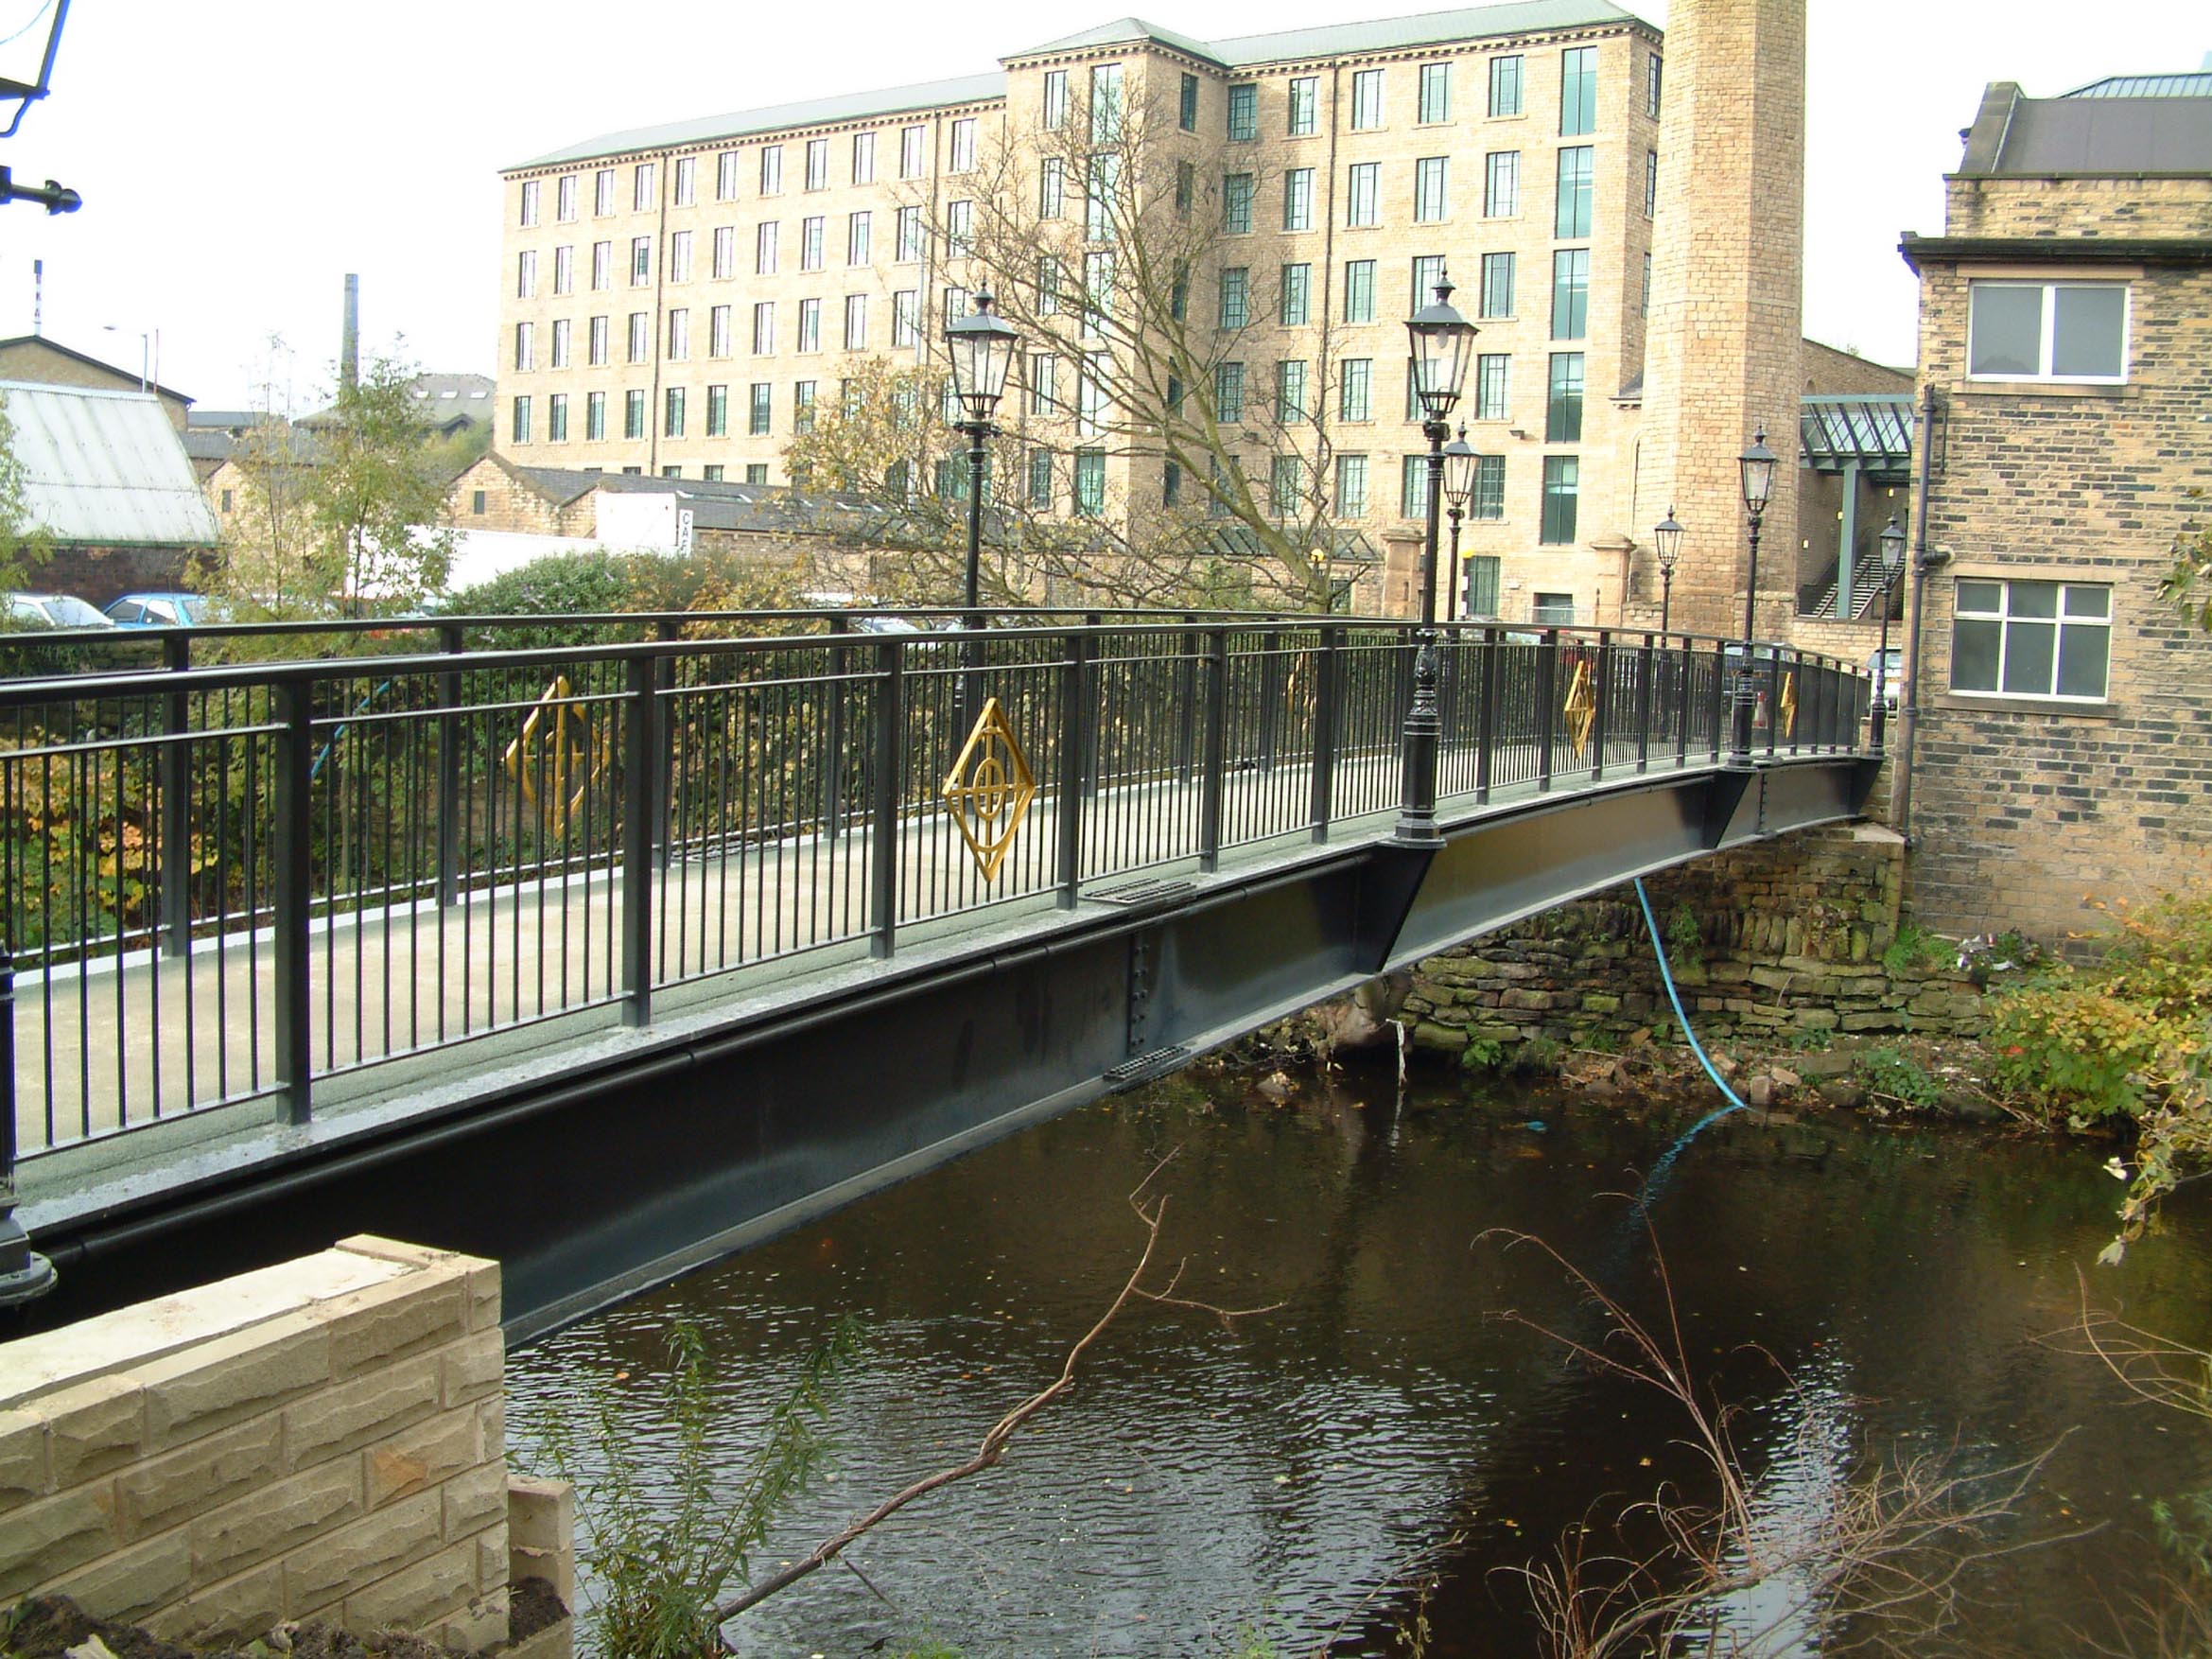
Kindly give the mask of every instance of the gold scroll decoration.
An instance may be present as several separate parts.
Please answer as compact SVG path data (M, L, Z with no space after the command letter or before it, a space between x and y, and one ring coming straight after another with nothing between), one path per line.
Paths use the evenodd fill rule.
M1597 712L1596 692L1594 672L1589 660L1576 662L1563 707L1571 745L1577 759L1582 758L1590 740Z
M556 676L526 718L517 738L506 748L503 760L526 802L538 812L549 831L561 835L606 768L611 753L611 731L601 729L575 697L566 676Z
M1797 689L1797 675L1793 672L1785 676L1779 697L1779 712L1781 716L1783 734L1785 739L1794 739L1794 727L1799 707Z
M1036 793L1033 773L998 698L987 699L944 785L943 795L985 882L994 881Z

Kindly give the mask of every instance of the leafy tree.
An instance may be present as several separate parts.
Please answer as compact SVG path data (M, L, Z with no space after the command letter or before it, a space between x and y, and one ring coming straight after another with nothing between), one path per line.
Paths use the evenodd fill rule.
M18 589L27 585L31 575L52 555L52 535L44 528L31 522L26 497L22 465L14 451L12 422L7 411L5 395L0 393L0 588ZM0 616L0 626L6 625L6 619Z
M2198 628L2212 634L2212 526L2196 526L2178 533L2172 547L2172 564L2160 583L2160 598L2172 604ZM2202 501L2203 491L2191 491L2192 497Z

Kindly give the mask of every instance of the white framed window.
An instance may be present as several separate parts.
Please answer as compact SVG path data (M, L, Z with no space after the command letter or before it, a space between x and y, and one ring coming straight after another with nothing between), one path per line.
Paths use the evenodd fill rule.
M688 308L678 307L671 310L668 315L667 347L666 358L672 361L688 360L689 357L689 340Z
M647 236L633 237L630 278L631 286L644 286L650 282L651 276L653 237Z
M739 188L738 182L739 176L740 151L722 151L717 158L717 179L716 197L718 201L730 201L737 199Z
M903 289L893 292L892 345L896 348L909 347L916 342L919 290Z
M1443 156L1417 159L1415 177L1414 216L1416 222L1437 222L1446 218L1447 185L1447 160Z
M572 323L566 319L556 319L551 323L549 354L549 366L555 370L570 367Z
M524 371L535 369L534 335L534 323L525 321L515 324L514 364L514 369Z
M773 275L777 271L778 253L779 221L765 221L757 226L756 250L756 275Z
M1069 111L1069 79L1066 70L1053 70L1047 72L1044 78L1040 109L1040 125L1044 130L1055 131L1066 127Z
M732 307L726 304L711 307L709 313L709 356L718 358L730 357L731 353L731 336Z
M1519 174L1520 151L1489 151L1486 158L1486 184L1484 213L1486 218L1514 218L1519 214Z
M692 272L692 255L693 233L689 231L671 232L667 276L671 283L689 282Z
M1969 378L2026 379L2115 385L2126 381L2129 325L2129 286L2126 282L1995 280L1970 283Z
M678 157L674 164L672 181L674 206L694 206L696 200L696 165L694 156Z
M867 297L863 294L845 295L844 318L844 347L849 351L864 350L867 342Z
M712 247L712 276L717 280L732 278L736 274L735 262L735 226L721 226L714 230Z
M852 140L851 164L851 183L858 184L874 183L876 165L876 134L872 131L854 133Z
M656 170L653 162L638 163L634 169L633 210L639 212L649 211L656 205Z
M516 297L527 299L535 297L537 286L537 254L535 251L526 250L518 253L517 266Z
M538 180L523 181L520 187L519 224L524 227L533 227L539 224L541 185Z
M531 398L527 395L513 398L512 441L518 444L531 442Z
M1420 69L1418 120L1424 124L1448 122L1451 118L1451 64L1448 61L1422 64Z
M1287 132L1293 136L1312 135L1317 131L1317 78L1309 76L1291 79L1288 86L1286 117Z
M1042 159L1040 164L1038 214L1041 218L1057 218L1063 217L1065 209L1065 163L1063 157L1050 156Z
M1093 145L1116 144L1121 136L1123 101L1123 66L1117 62L1092 66L1089 79L1089 140Z
M611 288L613 246L611 241L602 240L593 243L591 268L591 287L595 291Z
M1036 416L1045 416L1057 412L1056 381L1056 356L1044 353L1032 353L1028 359L1027 390L1028 393L1027 413Z
M578 180L576 175L563 175L558 179L556 192L556 218L562 222L574 222L578 217Z
M1284 185L1282 229L1286 232L1301 232L1313 229L1314 189L1314 168L1291 168L1284 173Z
M1349 169L1346 223L1352 228L1379 225L1379 182L1380 165L1375 163L1353 164Z
M759 194L766 196L780 194L782 189L782 146L769 145L762 148L759 159Z
M604 366L610 361L610 318L603 314L590 317L588 326L587 362L592 366Z
M2108 694L2113 588L2107 584L1959 576L1956 579L1951 662L1951 690L1978 694L2101 702Z
M871 261L872 223L872 213L863 210L848 214L847 253L847 266L865 266Z
M825 254L825 217L811 216L802 220L801 247L801 270L806 271L817 271L823 268Z
M920 126L910 126L901 130L900 146L899 177L904 181L922 177L925 164L926 129Z
M799 302L797 350L802 353L815 353L821 350L821 301L817 298L806 298Z
M554 250L553 270L553 290L556 295L566 295L574 290L574 249L572 245L561 245Z
M917 262L922 259L924 247L920 207L912 205L899 207L897 211L895 259L899 262Z
M617 211L617 176L615 168L603 168L595 172L594 217L609 217Z
M973 170L976 164L976 137L977 124L972 116L953 120L950 130L950 151L949 170L954 173L964 173Z
M949 258L967 258L973 253L973 215L974 203L970 199L947 202L946 255Z
M650 359L652 349L650 314L645 312L629 313L628 323L627 357L630 363L641 363Z
M1106 379L1105 353L1088 352L1084 356L1078 372L1078 435L1087 437L1102 435L1105 429L1109 409Z
M805 151L805 189L809 191L827 189L829 142L827 138L808 140Z
M753 308L752 350L755 356L773 356L775 349L775 302L758 302Z
M1355 131L1378 130L1384 123L1384 71L1380 69L1356 71L1352 78L1351 129Z

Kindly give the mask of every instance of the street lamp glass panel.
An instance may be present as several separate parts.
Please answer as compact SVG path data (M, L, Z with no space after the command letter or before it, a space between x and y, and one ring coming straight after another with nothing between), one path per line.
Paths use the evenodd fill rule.
M1776 457L1767 445L1765 430L1761 428L1755 434L1751 446L1739 456L1744 503L1748 513L1754 516L1763 515L1770 498Z
M1878 537L1885 590L1893 585L1904 571L1906 534L1893 515Z
M1443 490L1449 503L1455 511L1464 514L1472 498L1479 456L1466 442L1466 430L1462 425L1455 439L1443 446L1442 454L1444 464Z
M1416 394L1426 420L1445 419L1460 398L1476 330L1448 303L1454 288L1447 277L1436 285L1436 301L1407 320Z
M975 310L948 323L946 334L955 390L971 421L987 423L1001 399L1019 339L1016 329L989 311L994 298L986 290L976 295Z
M1662 569L1671 573L1676 568L1680 558L1683 528L1674 517L1671 505L1666 519L1654 528L1654 548L1657 560Z
M6 120L6 132L11 134L27 104L47 95L51 73L68 12L68 0L58 0L50 9L21 4L0 9L0 24L9 30L0 43L0 105L14 101L14 110L0 109L0 117ZM44 19L35 14L44 10Z

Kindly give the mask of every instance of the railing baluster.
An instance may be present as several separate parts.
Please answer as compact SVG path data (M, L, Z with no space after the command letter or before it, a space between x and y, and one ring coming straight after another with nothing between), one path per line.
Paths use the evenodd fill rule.
M641 655L629 659L624 711L622 876L622 1020L627 1026L643 1027L651 1023L653 983L653 897L656 840L666 846L663 815L667 809L658 701L662 664L658 655Z
M895 952L897 917L897 889L901 838L900 816L905 725L903 647L896 637L883 639L877 648L877 711L874 765L875 774L869 822L871 953L878 958L889 958Z
M1594 783L1602 779L1610 733L1609 707L1611 694L1611 637L1610 632L1601 630L1597 636L1592 686L1594 719L1591 733L1592 764L1591 779Z
M1558 710L1558 666L1560 637L1557 627L1546 631L1539 655L1537 697L1539 706L1538 758L1538 787L1540 791L1549 791L1553 778Z
M155 948L183 957L190 953L192 929L190 832L191 744L184 739L189 720L188 696L170 690L162 695L164 742L159 751L157 766L161 802L160 836L161 925ZM174 672L190 668L190 636L181 632L169 634L163 640L165 666Z
M1339 651L1341 629L1327 622L1318 625L1318 645L1314 655L1315 679L1314 753L1309 799L1310 838L1316 843L1326 842L1332 818L1336 755L1339 742Z
M312 802L312 682L292 677L275 686L274 706L279 729L274 738L273 813L269 829L272 870L273 1072L276 1121L295 1126L312 1118L312 1068L310 945Z
M1086 759L1090 739L1088 703L1091 694L1089 666L1092 645L1090 635L1078 631L1069 636L1067 661L1062 665L1063 686L1058 752L1060 769L1055 812L1059 908L1068 909L1076 906L1082 872L1083 819L1087 792Z
M462 676L458 669L440 672L435 681L435 704L440 711L437 718L438 758L436 818L437 901L440 907L449 907L458 902L462 871L462 782L463 717L458 712L462 701ZM441 624L439 631L442 653L458 657L465 649L464 630L455 624Z
M1202 868L1211 872L1218 866L1221 841L1227 746L1228 637L1227 628L1214 628L1206 633L1207 692L1201 786L1200 861Z
M1493 778L1493 760L1497 739L1501 636L1498 628L1487 625L1482 631L1479 701L1477 719L1475 798L1478 805L1489 803Z

